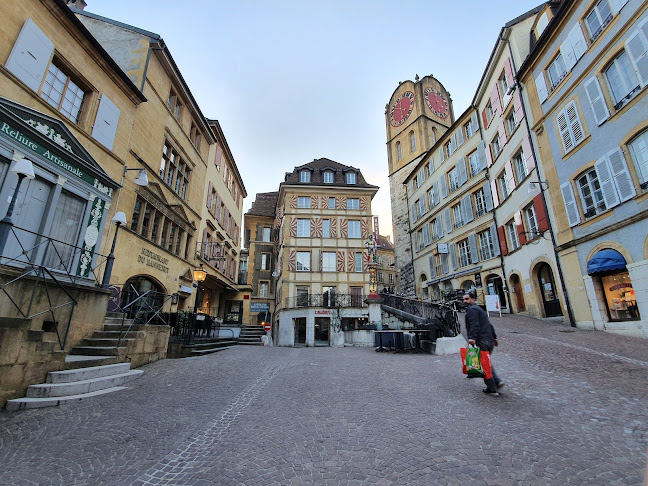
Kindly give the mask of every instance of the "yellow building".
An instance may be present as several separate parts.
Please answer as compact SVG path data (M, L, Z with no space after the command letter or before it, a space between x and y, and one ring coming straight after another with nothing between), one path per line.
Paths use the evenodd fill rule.
M368 323L369 312L364 301L369 292L368 253L365 245L372 231L371 202L379 187L368 184L358 169L323 158L295 168L280 185L277 203L275 226L278 230L275 266L276 280L273 338L275 344L281 346L307 345L328 345L334 332L344 329L358 329Z
M395 266L395 254L394 247L389 236L378 235L376 254L376 291L379 293L386 292L393 293L395 290L396 275Z

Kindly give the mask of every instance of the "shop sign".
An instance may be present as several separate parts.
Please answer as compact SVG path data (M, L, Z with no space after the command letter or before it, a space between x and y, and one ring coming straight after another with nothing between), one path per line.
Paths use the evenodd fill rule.
M315 313L317 315L329 315L331 314L330 310L316 310Z
M98 196L94 198L82 245L82 249L77 270L77 274L86 278L91 270L91 265L94 255L94 250L99 237L99 230L104 212L106 202Z
M268 312L270 309L270 304L268 303L264 303L254 302L250 304L250 312L254 313L255 312Z
M47 159L51 162L64 170L68 173L91 185L101 193L108 197L112 197L113 189L104 185L98 180L80 169L74 165L61 158L47 149L41 146L23 134L18 130L13 128L4 121L0 127L0 132L13 139L33 152ZM60 138L59 134L55 135Z
M448 245L446 244L438 244L438 253L443 254L448 254Z
M168 268L169 259L164 257L161 255L152 251L142 247L141 252L137 258L139 263L143 263L147 266L154 268L160 271L168 274L169 269Z

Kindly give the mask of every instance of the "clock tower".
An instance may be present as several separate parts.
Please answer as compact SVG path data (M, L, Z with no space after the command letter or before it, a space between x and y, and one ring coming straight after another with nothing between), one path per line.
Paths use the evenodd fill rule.
M420 158L431 148L438 139L454 122L454 114L450 95L440 82L430 75L420 79L417 74L414 81L401 82L390 98L385 110L392 219L394 235L394 246L396 254L397 290L407 296L414 297L414 278L412 264L412 248L409 230L409 216L406 189L403 183Z

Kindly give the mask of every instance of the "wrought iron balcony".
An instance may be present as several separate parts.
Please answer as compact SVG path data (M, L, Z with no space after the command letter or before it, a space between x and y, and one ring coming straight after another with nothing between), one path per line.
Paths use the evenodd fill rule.
M366 296L339 293L331 294L325 293L323 294L305 294L294 297L286 297L284 300L284 308L298 308L305 307L310 308L314 307L321 308L358 308L367 307L365 300Z

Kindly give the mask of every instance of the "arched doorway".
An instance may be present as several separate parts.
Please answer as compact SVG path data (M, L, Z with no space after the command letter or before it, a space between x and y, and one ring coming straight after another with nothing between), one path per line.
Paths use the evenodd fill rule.
M588 275L592 276L596 286L600 286L608 312L608 316L611 321L640 320L640 315L634 288L628 271L625 257L615 249L603 249L594 254L587 264Z
M486 279L486 295L498 295L500 303L501 308L508 308L508 306L505 292L504 291L504 285L502 279L497 275L489 275Z
M538 267L537 276L544 309L545 317L553 317L563 315L551 267L546 263L541 263Z
M129 304L136 300L138 302L129 307L133 312L137 312L134 308L138 310L155 310L159 308L163 305L166 294L165 288L155 280L147 276L135 276L128 279L122 288L121 297L121 307L124 308Z
M516 312L522 312L526 311L525 302L520 279L517 274L513 274L510 278L510 287L515 302Z

